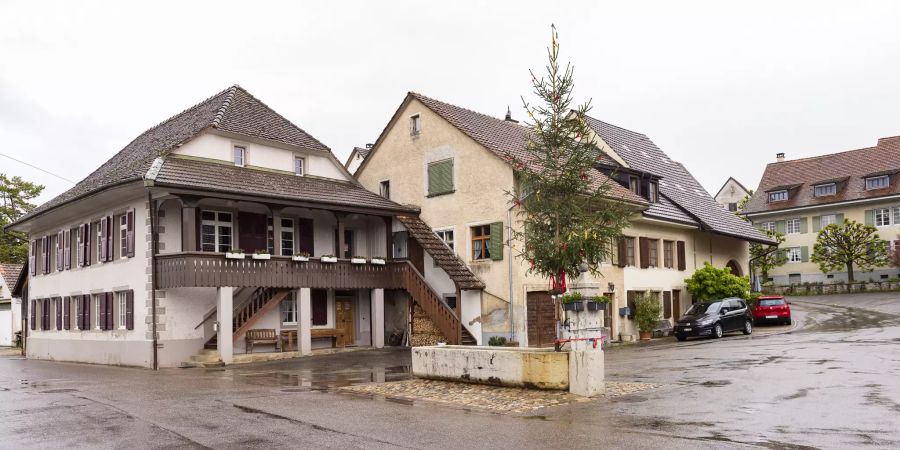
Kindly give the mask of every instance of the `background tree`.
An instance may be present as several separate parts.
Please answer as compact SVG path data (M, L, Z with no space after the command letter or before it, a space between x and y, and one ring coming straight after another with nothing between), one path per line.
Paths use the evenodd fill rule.
M858 268L863 271L870 271L877 267L888 265L888 249L887 242L882 240L878 235L875 227L861 224L855 221L847 219L841 224L830 224L819 231L816 242L813 249L812 262L818 263L821 271L825 273L833 271L846 270L850 282L854 281L854 269Z
M622 202L609 197L609 180L601 182L595 167L602 154L591 137L592 133L584 118L590 109L590 101L573 107L573 69L571 64L561 71L558 61L559 48L557 31L553 26L545 76L539 79L531 72L534 91L541 103L533 105L522 99L529 120L525 124L532 129L524 154L507 154L506 159L512 163L517 181L517 192L507 192L511 202L517 206L517 226L511 227L510 240L525 244L514 248L519 257L529 262L529 271L550 279L554 290L564 293L566 277L573 278L581 274L580 265L585 264L591 273L597 273L601 262L610 255L611 246L627 224L628 211Z
M891 266L896 267L900 267L900 245L896 245L897 242L900 242L900 235L898 235L897 239L894 246L890 246L889 255L889 262Z
M28 249L27 238L23 233L8 231L4 228L37 206L29 202L43 192L44 186L28 182L17 176L10 178L5 174L0 173L0 263L24 263L27 259Z
M737 297L748 299L750 291L750 282L748 277L744 276L739 276L732 274L730 268L717 268L707 262L703 268L696 270L690 278L685 279L686 287L692 298L696 301L719 300L730 297Z
M749 190L747 195L746 195L738 202L735 214L742 219L749 222L749 218L742 214L742 212L753 195L755 190Z
M764 280L768 280L768 274L771 269L784 265L787 261L787 255L783 249L779 247L785 240L784 234L775 231L767 230L764 232L771 238L778 242L775 246L764 245L754 243L750 245L750 254L751 258L750 265L754 273L759 273Z

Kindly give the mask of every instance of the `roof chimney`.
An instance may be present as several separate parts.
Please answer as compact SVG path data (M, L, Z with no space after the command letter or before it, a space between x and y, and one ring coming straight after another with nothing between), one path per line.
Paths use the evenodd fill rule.
M518 121L513 119L511 115L511 111L509 107L509 105L506 113L505 120L510 122L517 123L518 123Z
M367 143L365 146L366 149L370 149L375 145L372 143Z
M776 161L779 162L783 162L785 159L785 153L781 152L780 152L776 154Z

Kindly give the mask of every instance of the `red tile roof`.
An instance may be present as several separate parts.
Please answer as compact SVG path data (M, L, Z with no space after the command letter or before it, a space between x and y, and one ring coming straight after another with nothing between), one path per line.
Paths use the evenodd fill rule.
M900 194L900 177L895 176L900 169L900 136L879 139L876 146L802 159L771 163L767 165L758 189L744 209L744 214L752 215L758 213L802 207L834 204L853 200L870 199ZM865 190L865 177L881 175L891 175L890 185L884 189ZM814 193L814 185L834 182L839 185L836 195L816 197ZM789 200L768 202L768 192L789 189Z

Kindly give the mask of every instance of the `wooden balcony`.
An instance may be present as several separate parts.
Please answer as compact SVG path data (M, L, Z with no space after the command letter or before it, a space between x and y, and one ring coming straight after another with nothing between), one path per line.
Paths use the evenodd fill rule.
M391 289L402 287L396 274L398 265L406 265L406 261L389 261L386 265L362 264L352 264L350 260L342 259L335 263L322 263L319 258L312 258L307 262L292 261L290 257L273 256L268 260L256 260L247 255L245 259L226 259L225 254L201 252L179 252L157 256L157 288L162 289L185 287L218 287L223 286L242 287L293 288L372 289L377 288Z

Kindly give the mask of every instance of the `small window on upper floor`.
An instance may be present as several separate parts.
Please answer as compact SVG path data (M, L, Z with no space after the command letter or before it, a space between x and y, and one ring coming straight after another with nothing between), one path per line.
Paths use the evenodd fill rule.
M648 188L647 199L652 203L658 203L658 182L648 182Z
M415 136L421 134L422 126L420 114L416 114L410 117L410 131L411 135Z
M629 189L633 192L638 195L640 195L640 181L638 177L636 176L630 176L629 179Z
M870 177L865 179L865 190L871 190L884 188L889 186L890 182L890 177L887 175L881 175L883 176Z
M390 199L390 180L380 181L380 195L386 199Z
M304 176L306 172L305 158L297 156L294 156L294 174L300 176Z
M242 146L234 146L233 151L233 161L235 165L241 167L245 166L246 148Z
M787 190L782 190L778 191L769 192L768 197L769 201L781 201L788 200L789 196Z
M826 184L822 184L814 186L814 194L816 197L834 195L836 194L837 188L836 183L828 183Z

